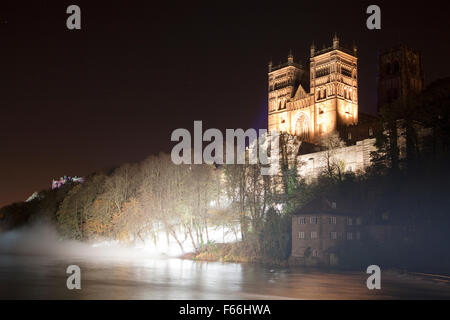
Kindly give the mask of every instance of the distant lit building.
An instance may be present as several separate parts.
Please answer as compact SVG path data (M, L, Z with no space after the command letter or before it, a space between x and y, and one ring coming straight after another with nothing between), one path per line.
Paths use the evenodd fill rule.
M65 177L62 177L58 180L52 180L52 189L56 189L68 183L82 183L84 182L84 178L82 177L76 177L78 176L73 177L67 176L63 176Z

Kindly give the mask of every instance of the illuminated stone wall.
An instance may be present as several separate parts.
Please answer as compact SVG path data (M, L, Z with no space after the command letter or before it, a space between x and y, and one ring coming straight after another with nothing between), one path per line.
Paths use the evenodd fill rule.
M327 169L327 159L329 158L333 164L335 163L341 166L343 172L353 172L355 173L366 168L370 165L370 154L372 151L376 151L375 142L375 138L359 141L354 145L344 147L329 151L323 151L297 156L298 170L299 176L306 178L307 181L317 177L319 174Z

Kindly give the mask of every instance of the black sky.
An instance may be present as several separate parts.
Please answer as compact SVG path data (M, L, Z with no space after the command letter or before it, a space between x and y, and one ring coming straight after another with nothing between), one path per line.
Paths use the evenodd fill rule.
M337 32L343 44L351 45L354 40L359 49L359 110L371 113L375 111L377 50L387 48L401 41L423 52L426 83L450 75L449 52L449 20L450 8L447 1L408 2L404 1L316 1L232 3L227 1L164 3L125 1L21 1L1 2L0 11L0 205L26 199L33 192L50 186L51 179L64 175L82 175L128 162L135 162L160 151L171 151L170 133L177 128L192 128L194 120L203 120L204 127L227 128L266 127L267 83L267 63L271 57L275 63L285 59L291 48L296 60L306 61L309 56L309 47L313 39L319 48L330 45L333 34ZM366 7L374 2L382 9L382 30L370 32L366 27ZM71 4L80 5L82 14L82 31L69 31L66 27L66 7Z

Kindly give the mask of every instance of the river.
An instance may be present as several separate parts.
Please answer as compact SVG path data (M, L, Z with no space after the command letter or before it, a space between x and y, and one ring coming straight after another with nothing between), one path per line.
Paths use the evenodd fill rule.
M198 262L173 258L130 258L126 259L85 257L71 258L59 258L35 255L0 254L0 299L450 299L450 281L439 278L424 279L420 276L402 274L392 271L382 271L381 290L368 290L366 286L367 273L363 272L348 272L301 268L277 268L273 269L257 265L213 262ZM78 265L81 270L81 290L68 290L66 286L67 276L66 271L68 265Z

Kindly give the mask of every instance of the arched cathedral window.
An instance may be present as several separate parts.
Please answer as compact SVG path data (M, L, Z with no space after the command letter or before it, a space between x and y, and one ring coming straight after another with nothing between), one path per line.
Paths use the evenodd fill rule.
M300 137L302 141L303 140L308 140L310 135L310 126L308 117L304 114L301 114L297 120L295 126L295 135Z
M386 74L390 75L391 73L391 64L389 63L387 63L385 67L386 69Z
M394 62L393 73L396 74L399 72L399 62L397 61Z

